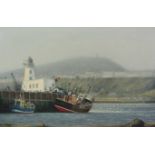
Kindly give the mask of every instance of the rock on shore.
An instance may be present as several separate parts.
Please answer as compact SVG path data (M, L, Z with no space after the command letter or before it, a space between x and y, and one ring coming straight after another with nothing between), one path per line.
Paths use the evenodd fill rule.
M90 127L155 127L155 122L145 122L142 120L137 118L135 119L134 119L130 122L126 124L114 125L105 125L103 124L97 125L87 126ZM7 124L0 124L0 127L51 127L43 123L33 124L35 125L27 124L9 124L5 123ZM79 127L81 126L76 126Z

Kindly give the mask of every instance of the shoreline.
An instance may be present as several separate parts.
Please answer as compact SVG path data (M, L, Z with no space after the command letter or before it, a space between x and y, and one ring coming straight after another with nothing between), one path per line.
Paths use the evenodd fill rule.
M113 101L109 102L101 101L95 101L94 104L143 104L141 103L150 104L148 103L153 104L155 103L155 101L146 102L142 101L144 102L141 101L137 102L117 102Z
M104 104L109 103L109 104L112 103L121 103L119 104L133 103L133 104L136 103L155 103L155 101L153 100L136 100L138 101L132 100L127 100L129 101L125 100L95 100L94 103Z
M97 124L98 125L83 126L78 125L76 126L66 126L69 127L155 127L155 122L144 122L143 120L137 119L133 119L133 120L125 124L111 125ZM10 123L0 124L0 127L56 127L54 126L49 126L44 123L40 122L42 123L33 124L35 125L27 124L12 124ZM64 126L59 126L62 127Z

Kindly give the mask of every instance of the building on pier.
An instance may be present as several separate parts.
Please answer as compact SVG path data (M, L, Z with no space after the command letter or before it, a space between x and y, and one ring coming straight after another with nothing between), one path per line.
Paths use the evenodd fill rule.
M29 57L24 64L25 66L24 75L22 83L22 90L26 92L41 92L52 91L55 87L55 80L53 79L46 79L42 78L40 79L36 79L35 74L34 67L34 63L32 58L30 57Z

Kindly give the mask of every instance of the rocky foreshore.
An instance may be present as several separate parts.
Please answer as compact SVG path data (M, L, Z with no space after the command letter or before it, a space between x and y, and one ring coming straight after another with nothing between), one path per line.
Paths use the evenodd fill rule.
M0 124L0 127L47 127L44 123L40 123L32 125L30 124L16 124L6 123L4 124Z
M155 127L155 122L144 122L143 120L139 119L135 119L130 122L125 124L115 125L108 125L100 124L92 126L85 126L88 127ZM52 127L50 126L49 126L43 123L33 124L35 125L27 124L11 124L7 123L5 124L0 124L0 127ZM74 127L81 127L79 126L71 126Z

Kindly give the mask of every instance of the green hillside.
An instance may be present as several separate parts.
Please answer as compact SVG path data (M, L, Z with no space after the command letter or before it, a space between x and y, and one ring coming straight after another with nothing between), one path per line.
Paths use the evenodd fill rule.
M66 89L73 90L73 92L76 87L78 93L79 92L86 93L88 92L98 98L107 97L139 97L148 98L148 97L152 99L155 98L155 82L154 78L95 78L97 79L90 78L86 78L82 79L78 78L73 78L75 79L60 79L57 84L57 85Z

